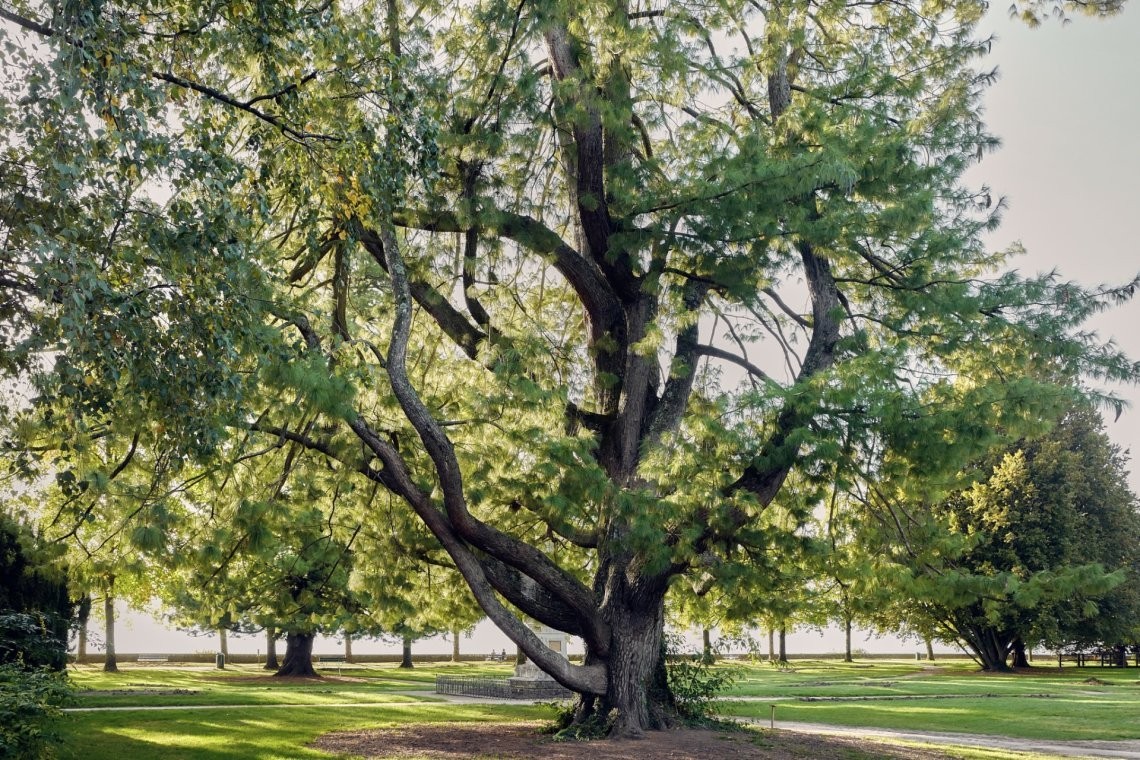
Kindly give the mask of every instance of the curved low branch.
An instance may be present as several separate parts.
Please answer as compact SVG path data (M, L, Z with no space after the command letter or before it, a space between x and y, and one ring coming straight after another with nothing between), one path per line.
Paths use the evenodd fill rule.
M553 562L535 547L514 538L477 519L468 511L461 470L451 441L423 403L407 375L405 363L411 327L411 292L394 227L386 220L379 231L395 298L395 315L388 355L388 381L406 418L416 431L433 463L437 475L449 526L463 540L503 562L520 569L588 621L596 621L597 617L591 592L575 578ZM587 639L592 645L604 645L600 631L590 630Z

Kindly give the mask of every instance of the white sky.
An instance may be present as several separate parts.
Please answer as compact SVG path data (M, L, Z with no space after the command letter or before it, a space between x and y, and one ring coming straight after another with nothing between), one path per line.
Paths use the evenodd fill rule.
M1019 240L1029 252L1016 265L1026 273L1058 268L1066 277L1088 284L1125 282L1140 270L1140 256L1135 243L1140 212L1140 144L1135 140L1140 118L1140 9L1131 4L1121 16L1105 21L1077 17L1065 27L1054 20L1035 30L1007 18L1004 4L999 0L981 29L999 35L988 64L998 66L1001 78L986 94L986 121L1005 144L998 153L988 156L971 176L973 182L986 184L1011 201L1003 227L989 239L995 249ZM139 614L122 622L116 637L120 652L178 652L216 649L216 637L192 637L167 630ZM1113 337L1131 356L1140 358L1140 300L1099 317L1093 325L1105 337ZM1134 405L1117 422L1107 421L1108 432L1115 442L1140 454L1140 392L1131 387L1116 389ZM793 634L789 640L790 652L833 652L842 649L841 634L836 631ZM463 651L478 652L514 647L493 627L484 623L473 638L461 641ZM876 639L860 633L854 645L869 651L910 652L915 645L892 639ZM265 651L263 637L231 637L231 652ZM354 646L355 652L399 651L396 645L362 641ZM415 645L418 652L450 652L450 644L441 639ZM329 639L316 645L319 652L339 651L338 639ZM1131 488L1140 492L1140 475L1133 466Z
M1004 3L998 1L982 29L998 34L991 58L1001 77L985 97L987 125L1004 141L1001 150L987 157L970 177L988 185L1011 202L1002 226L989 240L996 249L1019 240L1028 251L1017 266L1027 273L1057 269L1067 278L1090 284L1126 282L1140 270L1140 249L1135 240L1140 215L1140 145L1135 138L1140 117L1140 9L1129 3L1123 14L1107 21L1076 17L1065 27L1054 20L1034 30L1006 18ZM1113 337L1133 358L1140 358L1140 299L1097 318L1093 324L1103 337ZM1108 432L1115 442L1140 454L1140 394L1134 386L1116 389L1133 404L1118 421L1106 420ZM1133 466L1130 480L1133 492L1140 492L1140 475Z

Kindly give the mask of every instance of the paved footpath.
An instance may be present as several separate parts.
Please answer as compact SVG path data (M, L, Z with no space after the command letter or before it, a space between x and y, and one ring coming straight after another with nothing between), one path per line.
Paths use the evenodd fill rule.
M1089 740L1046 740L960 733L893 730L776 720L775 727L779 730L819 735L852 736L911 742L950 747L973 747L1042 754L1070 758L1121 758L1127 760L1140 760L1140 740L1105 741ZM94 712L273 709L390 707L394 705L411 705L416 703L392 702L290 704L198 705L142 706L66 708L64 712ZM415 697L427 700L469 704L519 704L521 700L515 700L444 695L425 691L394 692L392 696ZM763 727L769 726L768 720L755 719L741 721Z
M1140 740L1111 741L1081 740L1077 741L1029 739L999 736L943 732L924 732L841 726L777 720L775 726L779 730L820 735L855 736L862 738L879 738L943 746L972 747L1034 753L1071 758L1122 758L1140 760ZM769 721L757 720L748 722L768 727Z

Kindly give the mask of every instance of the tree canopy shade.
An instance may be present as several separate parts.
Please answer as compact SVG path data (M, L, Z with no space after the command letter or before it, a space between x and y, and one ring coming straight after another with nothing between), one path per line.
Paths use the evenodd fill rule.
M917 466L934 457L966 462L1001 429L1014 432L1044 404L1035 376L1135 377L1134 365L1077 328L1088 315L1132 294L1134 286L1087 291L1052 276L1029 279L999 271L1006 258L985 252L978 238L1001 211L988 189L962 187L961 173L996 144L978 117L978 96L992 75L972 68L989 43L973 33L985 3L716 2L317 2L117 0L55 4L20 0L0 12L16 28L3 55L3 368L29 377L37 402L8 416L18 467L54 465L84 494L112 488L117 465L147 451L156 487L138 494L134 522L168 506L197 472L299 445L341 476L378 487L406 512L396 520L383 498L366 511L371 525L414 533L408 508L447 555L486 614L544 670L581 695L579 718L615 714L614 732L634 734L671 720L660 659L664 598L675 578L698 575L713 585L755 587L778 522L759 519L775 500L788 515L803 514L855 452L887 442ZM517 612L584 639L587 658L577 666L545 648ZM1078 5L1108 13L1116 2Z

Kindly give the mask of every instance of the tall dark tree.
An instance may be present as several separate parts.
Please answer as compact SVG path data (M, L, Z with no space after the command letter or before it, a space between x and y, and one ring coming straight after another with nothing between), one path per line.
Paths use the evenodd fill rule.
M581 696L578 719L614 715L613 732L632 735L671 722L670 698L652 686L659 671L665 594L677 577L708 572L718 581L766 569L771 533L754 528L778 498L792 512L807 508L782 488L793 470L820 489L854 444L888 437L965 461L992 437L991 422L1013 431L1037 403L1025 366L1130 378L1135 368L1076 329L1087 315L1133 292L1131 287L1087 292L1049 276L1030 280L998 272L1005 260L984 250L979 235L998 221L988 188L964 188L961 174L995 144L979 118L979 95L992 75L972 68L990 43L974 32L987 3L676 2L657 9L606 0L530 4L483 0L431 5L282 2L269 9L250 3L25 0L0 15L43 45L41 57L6 50L4 128L1 368L26 373L39 398L10 424L19 457L68 467L76 489L103 489L117 468L90 463L91 442L138 440L172 479L211 461L248 462L293 443L323 458L328 468L384 492L367 510L367 524L386 527L397 507L415 513L488 615L538 665ZM547 649L518 613L583 638L587 657L575 665ZM1103 13L1119 6L1108 0L1080 6ZM153 507L163 489L137 497Z
M46 667L61 670L66 666L66 648L72 613L65 573L55 566L56 556L34 535L31 528L0 514L0 664L16 662L31 668Z

